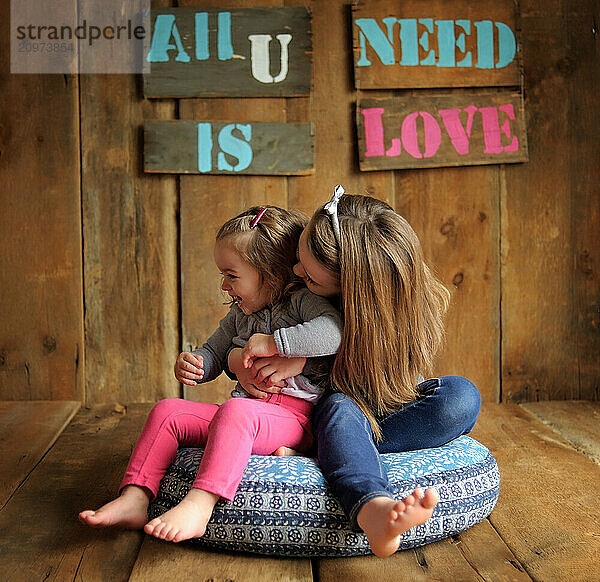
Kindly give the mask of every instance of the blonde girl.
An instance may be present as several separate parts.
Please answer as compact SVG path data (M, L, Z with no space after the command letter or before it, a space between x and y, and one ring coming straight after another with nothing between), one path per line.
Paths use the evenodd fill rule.
M313 444L310 419L314 403L318 400L330 371L330 362L321 358L335 353L341 342L341 323L338 311L325 299L308 291L292 271L299 236L306 224L306 218L300 213L269 206L265 208L254 207L225 223L218 232L214 249L215 261L223 277L221 288L231 299L230 311L201 349L180 354L175 365L175 378L188 385L206 382L221 374L232 349L248 347L264 356L276 354L284 358L282 375L288 378L283 389L260 400L254 398L238 383L229 400L220 406L177 399L162 400L152 409L131 457L117 498L96 511L84 511L78 516L83 523L96 527L118 525L131 528L144 528L145 532L158 538L176 542L203 535L218 499L233 500L250 454L269 455L283 446L305 451ZM197 477L190 491L177 506L146 524L148 503L157 495L160 482L180 447L205 447ZM285 373L285 357L302 364L303 372L292 376Z
M335 390L325 395L317 405L313 419L319 461L324 474L354 526L364 531L376 556L388 556L397 550L404 532L429 518L438 500L437 491L419 489L399 503L393 499L378 454L436 447L470 431L476 422L480 406L480 393L469 380L454 375L423 380L422 376L431 373L434 357L443 340L443 316L449 301L449 293L426 265L418 238L406 220L384 202L368 196L346 195L339 185L331 201L316 211L299 239L297 264L294 269L312 292L339 302L344 324L342 341L333 365L332 380ZM258 368L258 360L247 377L263 390L276 390Z

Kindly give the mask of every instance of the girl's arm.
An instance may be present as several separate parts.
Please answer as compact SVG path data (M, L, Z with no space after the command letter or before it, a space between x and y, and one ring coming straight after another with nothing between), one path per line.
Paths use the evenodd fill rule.
M300 357L285 358L280 356L270 356L272 357L260 358L255 360L250 370L253 373L261 388L265 387L269 388L276 387L282 388L287 384L286 380L302 373L307 360L306 358Z
M342 325L339 313L326 299L306 291L297 294L297 298L293 305L303 323L291 327L278 329L273 335L263 334L254 334L248 341L242 352L242 362L245 368L250 368L254 358L278 355L286 357L315 357L329 355L336 353L341 343L342 335Z
M202 347L191 352L184 352L179 356L175 366L177 376L178 363L181 359L193 367L195 364L196 370L191 374L201 375L201 378L187 378L193 380L193 384L184 383L189 385L193 385L210 381L220 375L227 363L228 350L236 333L236 320L239 309L240 308L234 305L223 319L219 322L219 326L203 345ZM202 369L202 373L199 373L197 363L200 359ZM196 357L195 363L190 356ZM183 362L180 367L184 367Z
M258 358L250 369L244 368L241 361L242 348L235 348L229 352L228 362L230 371L234 373L242 387L251 395L258 398L264 398L270 393L278 393L286 384L285 379L300 374L306 362L306 358L282 358L278 356L265 358Z

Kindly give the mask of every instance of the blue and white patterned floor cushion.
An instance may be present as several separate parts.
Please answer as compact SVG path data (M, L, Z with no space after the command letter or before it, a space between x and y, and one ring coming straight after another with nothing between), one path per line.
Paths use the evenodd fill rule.
M219 501L203 537L192 541L210 548L286 556L348 556L370 554L369 545L363 533L353 531L338 502L326 486L322 473L313 459L301 457L252 456L234 500L230 502ZM470 437L462 436L439 448L382 455L382 462L387 471L394 495L400 499L411 493L416 486L437 488L441 498L431 517L425 524L411 529L403 537L400 549L415 547L461 532L487 517L495 506L498 497L500 480L497 463L487 448ZM149 517L153 519L178 503L188 491L195 478L202 455L202 449L180 449L174 462L162 481L158 495L149 510Z

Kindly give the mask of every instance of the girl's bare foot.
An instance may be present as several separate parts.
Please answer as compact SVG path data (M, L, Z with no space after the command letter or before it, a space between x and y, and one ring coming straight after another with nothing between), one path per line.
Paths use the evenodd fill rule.
M300 452L296 451L297 450L284 446L282 446L275 450L276 451L272 454L275 456L283 457L292 456L300 456L301 454Z
M424 523L431 517L434 508L440 499L436 489L429 489L423 494L422 488L416 488L414 492L399 502L386 497L376 497L365 504L358 513L357 520L367 537L372 551L376 556L383 557L389 556L397 551L403 534L411 528Z
M103 527L120 526L129 529L141 529L147 521L147 512L150 495L144 488L133 485L124 488L120 496L114 500L106 504L96 511L90 510L86 510L79 513L79 520L83 523L92 527Z
M148 534L167 541L179 542L189 539L203 536L214 507L221 496L199 489L192 488L180 503L160 516L145 524L144 531Z

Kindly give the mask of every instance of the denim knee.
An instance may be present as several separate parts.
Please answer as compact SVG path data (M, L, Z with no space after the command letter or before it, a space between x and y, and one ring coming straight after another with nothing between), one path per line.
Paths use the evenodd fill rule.
M316 406L313 418L313 423L315 430L326 428L330 422L347 419L350 415L354 420L364 418L363 412L353 399L341 393L331 393L326 395L320 400Z
M462 427L463 431L462 434L466 434L470 432L474 426L477 420L481 405L481 396L479 391L475 385L468 379L460 376L445 376L440 379L440 388L452 394L453 398L452 405L448 407L447 414L453 415L453 424L458 427Z
M387 489L387 475L382 465L380 456L374 442L370 423L354 400L346 395L335 393L324 397L317 406L313 423L317 439L318 459L324 475L332 490L340 502L345 512L356 528L355 518L360 509L368 500L378 496L391 496Z

